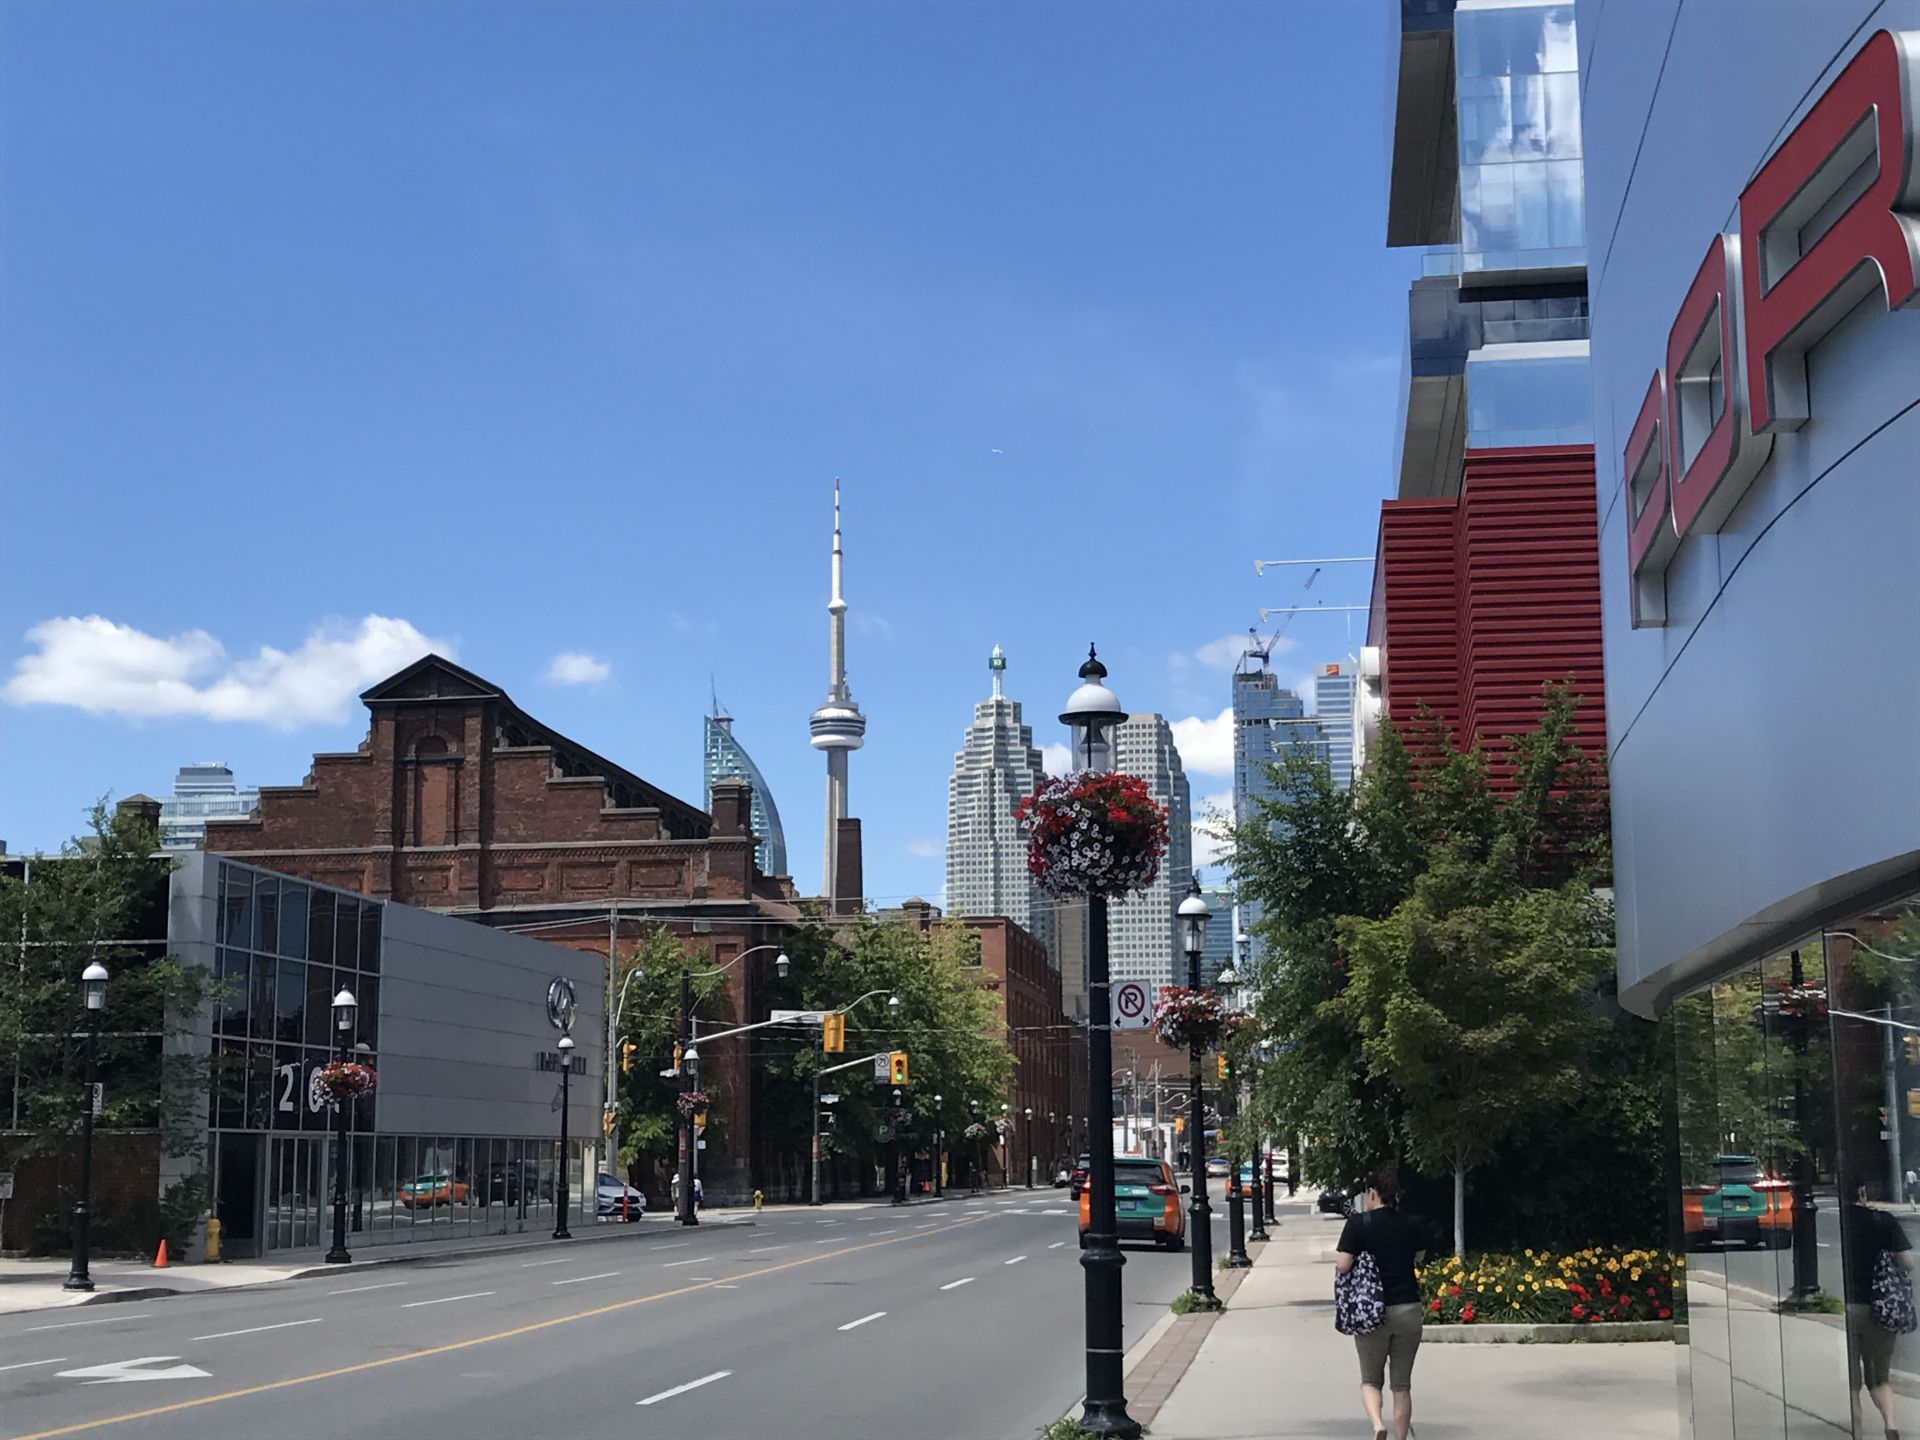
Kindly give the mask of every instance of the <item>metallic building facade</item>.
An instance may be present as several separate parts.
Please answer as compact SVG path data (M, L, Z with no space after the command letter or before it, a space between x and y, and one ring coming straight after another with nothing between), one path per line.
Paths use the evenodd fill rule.
M786 844L777 806L764 776L732 731L732 716L714 715L704 719L703 758L703 808L712 811L714 784L725 779L745 780L752 792L751 815L756 840L756 866L762 875L788 875Z

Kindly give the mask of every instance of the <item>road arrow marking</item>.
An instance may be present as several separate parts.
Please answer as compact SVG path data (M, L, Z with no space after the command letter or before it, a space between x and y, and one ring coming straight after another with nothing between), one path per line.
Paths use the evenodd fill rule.
M169 1379L210 1378L208 1372L190 1364L175 1364L164 1370L145 1370L136 1368L180 1360L178 1356L150 1356L56 1373L56 1378L78 1379L88 1384L123 1383Z

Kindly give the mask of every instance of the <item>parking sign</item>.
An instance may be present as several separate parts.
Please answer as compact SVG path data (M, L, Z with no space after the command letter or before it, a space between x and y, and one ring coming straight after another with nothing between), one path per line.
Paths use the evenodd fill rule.
M1148 989L1144 983L1136 981L1124 981L1112 989L1112 1028L1116 1030L1141 1030L1148 1026L1151 1008Z

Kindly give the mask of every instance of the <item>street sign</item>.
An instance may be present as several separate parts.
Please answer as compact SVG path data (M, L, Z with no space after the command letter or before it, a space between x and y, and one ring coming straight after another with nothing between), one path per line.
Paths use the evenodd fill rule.
M0 1201L12 1200L14 1191L14 1171L0 1171Z
M822 1104L830 1105L838 1103L841 1097L838 1093L829 1093L821 1095L820 1099Z
M891 1077L890 1064L890 1055L882 1053L874 1055L874 1080L880 1083L888 1083Z
M830 1012L821 1010L801 1010L773 1009L770 1013L770 1021L781 1022L817 1024L824 1022Z
M103 1113L104 1093L104 1082L95 1082L91 1088L91 1111L93 1116L98 1117Z
M1125 981L1113 987L1111 1024L1114 1030L1128 1031L1146 1029L1151 1009L1147 985L1137 981Z

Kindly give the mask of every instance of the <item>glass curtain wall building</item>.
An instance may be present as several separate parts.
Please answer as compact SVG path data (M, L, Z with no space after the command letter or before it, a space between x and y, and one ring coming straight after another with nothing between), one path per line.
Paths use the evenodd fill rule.
M757 842L755 863L762 875L789 875L784 833L771 790L761 772L732 731L732 717L717 712L704 719L703 762L703 807L711 814L714 786L723 779L745 780L751 791L750 814Z
M1267 653L1258 646L1251 646L1232 677L1232 711L1234 727L1233 815L1242 824L1257 816L1257 801L1274 799L1278 793L1271 767L1289 754L1326 758L1328 737L1320 720L1307 715L1304 703L1296 693L1284 687L1269 666ZM1260 912L1253 902L1242 901L1237 908L1233 934L1251 937ZM1250 953L1256 964L1261 955L1257 938ZM1347 769L1351 777L1350 748Z
M220 762L209 762L179 767L171 796L161 800L161 844L166 849L197 849L203 844L209 819L243 818L251 814L260 797L257 789L239 790L232 771Z
M1185 960L1176 943L1174 909L1189 883L1192 867L1192 818L1190 788L1168 722L1158 713L1134 713L1115 727L1114 770L1144 779L1152 799L1167 808L1168 847L1157 878L1150 887L1113 901L1109 908L1110 973L1112 980L1138 980L1152 987L1168 986L1184 973Z

